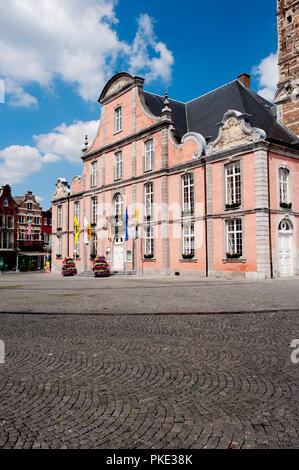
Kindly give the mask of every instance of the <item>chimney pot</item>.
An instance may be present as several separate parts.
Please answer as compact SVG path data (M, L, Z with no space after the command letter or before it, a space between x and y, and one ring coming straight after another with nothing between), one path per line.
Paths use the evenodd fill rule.
M245 85L248 88L250 88L250 78L251 78L250 74L244 73L238 76L238 80L242 82L244 86Z

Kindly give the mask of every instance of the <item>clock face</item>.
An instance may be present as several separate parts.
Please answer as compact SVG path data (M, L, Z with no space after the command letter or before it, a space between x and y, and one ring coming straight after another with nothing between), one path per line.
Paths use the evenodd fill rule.
M299 53L299 39L296 39L295 43L294 44L294 48L295 52Z

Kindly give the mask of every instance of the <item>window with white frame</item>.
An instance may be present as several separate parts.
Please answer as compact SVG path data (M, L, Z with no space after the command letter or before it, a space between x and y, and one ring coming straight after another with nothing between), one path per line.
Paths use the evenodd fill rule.
M97 198L96 196L91 198L91 224L96 225L97 223L97 219L98 203Z
M76 217L79 225L80 225L80 203L81 202L78 201L74 202L74 217ZM75 227L75 224L74 225Z
M32 210L32 202L28 202L27 205L28 210Z
M241 203L241 166L240 161L236 161L238 162L233 162L225 166L226 186L226 206L239 206Z
M48 240L47 239L47 234L48 233L44 232L44 243L46 244Z
M20 236L20 240L25 240L25 231L23 230L21 230L19 236Z
M62 239L59 235L56 239L56 256L61 256L62 254Z
M153 216L153 183L151 182L147 183L146 183L144 187L145 205L145 215L146 219L148 216L149 218Z
M188 174L182 176L182 190L183 208L183 212L188 212L193 213L194 209L194 184L193 173L188 173Z
M193 255L193 257L195 252L194 249L194 226L193 222L188 224L184 224L183 227L183 255Z
M44 224L46 227L47 223L47 217L44 217Z
M120 106L114 110L114 132L118 132L122 130L122 107Z
M153 169L154 159L154 140L152 139L148 139L144 144L144 155L145 159L144 170L147 171L151 170Z
M117 180L122 178L122 153L121 151L114 153L114 179Z
M242 219L231 219L226 221L227 235L227 255L242 255L243 251L243 242L242 223Z
M279 168L279 186L280 200L280 204L284 203L288 204L290 202L289 189L289 175L290 173L288 169L284 168Z
M33 235L33 240L38 241L40 241L40 231L38 230L34 230Z
M7 207L8 207L8 200L6 197L4 200L4 206Z
M58 206L57 209L57 228L60 229L62 228L62 206Z
M154 257L154 228L151 226L149 226L145 228L144 233L145 240L144 241L144 256L147 257Z
M93 162L91 165L91 187L96 187L98 184L98 162Z
M98 234L94 233L92 235L91 233L90 244L90 253L91 257L96 257L97 253L97 235Z
M40 224L40 217L35 217L35 222L34 223L38 225Z
M24 223L25 221L25 215L21 214L18 216L19 223Z
M114 215L120 218L123 216L123 198L121 194L117 194L114 199Z

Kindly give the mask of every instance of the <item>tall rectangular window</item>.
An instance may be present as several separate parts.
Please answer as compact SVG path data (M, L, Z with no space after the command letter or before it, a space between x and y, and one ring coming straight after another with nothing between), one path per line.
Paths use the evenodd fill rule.
M148 171L153 169L154 157L154 143L153 139L152 139L145 141L144 147L145 159L145 163L144 167L145 171Z
M95 233L91 235L90 244L90 253L91 257L96 257L97 253L97 236Z
M114 112L114 132L118 132L122 130L122 110L121 106L120 106L116 108Z
M144 252L144 255L150 256L154 257L154 230L152 226L147 226L144 231L145 235Z
M74 204L74 217L76 217L79 225L80 225L80 202L78 201L77 200Z
M62 206L58 206L57 209L57 228L60 229L62 228Z
M182 193L183 205L183 212L188 212L193 213L194 209L194 188L193 173L188 173L182 177L182 182L183 188L182 186L183 195Z
M62 239L60 236L56 238L56 256L61 256L62 254Z
M0 215L0 228L4 228L5 226L5 215Z
M280 203L289 203L289 176L289 170L285 168L279 168L279 185L280 199Z
M114 179L117 180L122 178L122 153L121 151L114 153Z
M7 218L7 228L9 229L13 229L14 227L14 217L12 215L8 215Z
M96 187L98 184L98 162L93 162L91 165L91 187Z
M152 217L153 215L153 184L154 183L150 182L146 184L145 184L144 188L145 194L145 217Z
M97 197L92 197L91 200L91 224L96 225L97 223Z
M232 254L237 254L242 255L243 251L243 243L242 224L242 220L240 219L231 219L226 222L227 226L227 253Z
M195 224L192 223L188 224L184 224L183 229L183 254L186 255L194 255L195 252L194 247L194 225Z
M226 178L226 205L236 205L236 206L241 204L241 172L240 161L234 162L225 166Z

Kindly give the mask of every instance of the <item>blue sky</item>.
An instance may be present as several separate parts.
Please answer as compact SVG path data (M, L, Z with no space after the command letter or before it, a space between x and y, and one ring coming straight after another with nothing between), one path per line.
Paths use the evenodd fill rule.
M277 49L276 4L273 0L242 2L238 0L205 2L198 0L173 1L87 0L6 0L0 19L0 79L5 83L5 102L0 104L0 184L11 184L13 195L20 195L31 189L39 198L44 209L49 208L57 177L66 177L69 183L74 175L81 174L82 166L80 156L85 132L93 139L100 116L100 109L97 99L107 80L116 72L125 70L145 78L144 89L161 95L167 90L170 97L182 101L188 101L232 80L243 72L252 73L252 88L268 99L272 99L277 81L276 53Z

